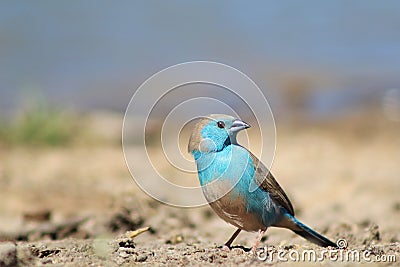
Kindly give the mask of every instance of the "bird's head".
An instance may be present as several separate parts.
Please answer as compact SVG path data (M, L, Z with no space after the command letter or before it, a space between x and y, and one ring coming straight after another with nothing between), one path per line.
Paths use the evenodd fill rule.
M214 114L203 117L199 120L194 127L189 142L188 151L193 154L197 152L203 153L221 151L225 147L231 144L236 144L236 136L239 131L246 129L250 127L247 123L228 115L220 114Z

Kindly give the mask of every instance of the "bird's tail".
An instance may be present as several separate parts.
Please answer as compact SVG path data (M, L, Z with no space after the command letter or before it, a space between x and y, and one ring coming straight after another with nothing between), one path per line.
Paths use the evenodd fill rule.
M287 213L285 215L287 219L282 221L284 221L280 226L287 228L311 242L323 247L337 247L337 244L328 239L310 228L302 223L293 216Z

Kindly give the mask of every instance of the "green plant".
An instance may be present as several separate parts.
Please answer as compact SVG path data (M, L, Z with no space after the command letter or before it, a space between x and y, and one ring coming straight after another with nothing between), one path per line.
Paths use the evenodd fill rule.
M59 146L68 144L73 140L75 132L77 129L76 120L73 119L72 116L46 105L39 106L35 106L32 108L26 109L17 116L12 122L7 124L3 127L1 129L0 137L4 142L17 145L42 145Z

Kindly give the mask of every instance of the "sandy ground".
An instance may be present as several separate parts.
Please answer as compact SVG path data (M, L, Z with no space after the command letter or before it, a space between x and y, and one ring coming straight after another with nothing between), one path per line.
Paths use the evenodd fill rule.
M265 256L263 247L274 257L263 260L247 252L255 240L257 234L242 232L234 243L237 247L228 252L218 247L225 242L235 229L217 217L208 206L199 208L185 209L170 207L153 200L141 191L133 181L125 165L121 147L116 143L110 142L106 144L77 145L65 148L38 148L8 147L0 149L0 186L1 190L0 223L0 266L42 266L126 266L134 264L157 265L233 265L246 266L250 264L264 266L272 262L278 265L291 264L294 258L302 262L301 253L310 249L320 255L324 251L285 229L269 229L259 248L259 257ZM398 192L400 188L400 141L398 137L400 126L398 122L363 119L352 119L338 123L277 125L277 151L272 171L289 196L295 208L297 217L333 240L344 239L349 243L347 249L333 252L345 255L335 261L335 254L325 256L323 263L329 266L338 263L351 267L355 262L345 260L346 253L359 254L361 262L368 260L384 262L384 266L398 266L400 259L400 198ZM145 227L151 227L139 235L129 232ZM277 258L278 251L285 261Z

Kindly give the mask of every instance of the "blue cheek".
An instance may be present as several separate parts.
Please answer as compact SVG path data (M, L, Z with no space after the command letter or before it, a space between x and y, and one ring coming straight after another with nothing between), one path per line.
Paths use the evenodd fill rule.
M201 157L202 153L200 151L196 150L192 152L192 154L195 160L197 160Z
M217 149L218 150L222 149L224 146L225 141L229 136L227 132L223 129L221 129L214 125L207 125L203 129L202 128L201 135L203 139L208 139L212 140ZM214 150L215 148L210 148L210 150Z

